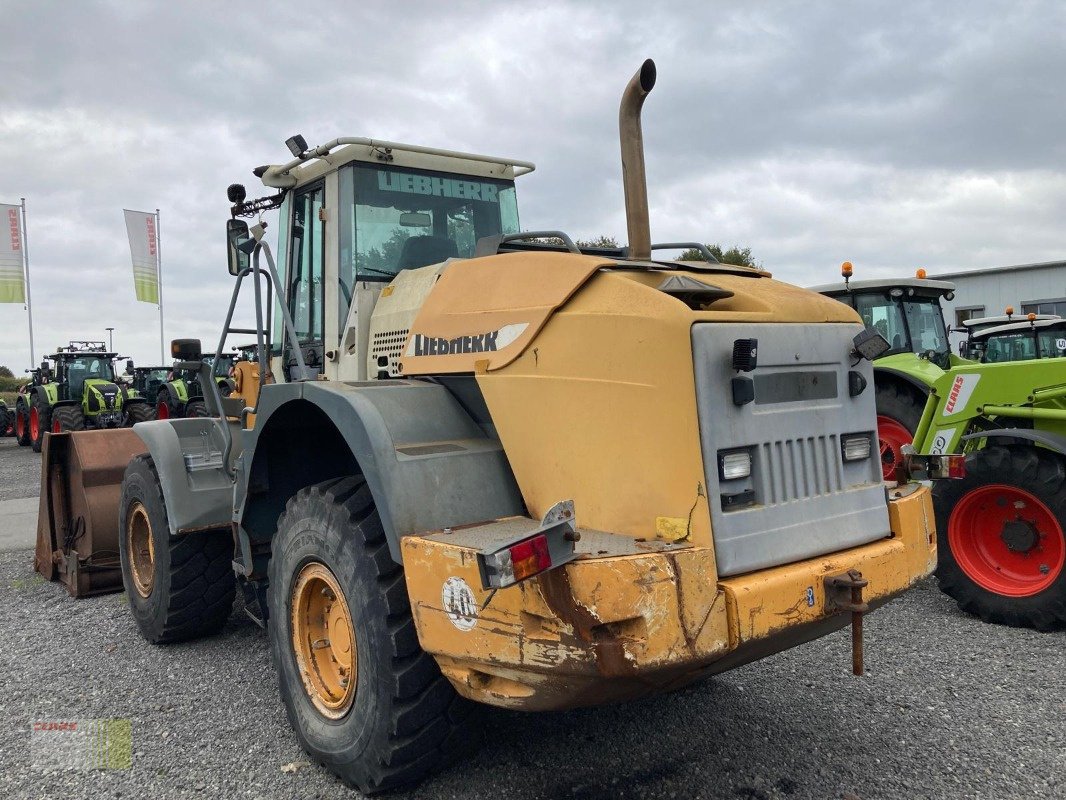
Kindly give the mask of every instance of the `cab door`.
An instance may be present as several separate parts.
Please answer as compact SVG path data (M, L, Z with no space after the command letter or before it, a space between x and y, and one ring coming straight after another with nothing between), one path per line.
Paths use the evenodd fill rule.
M324 184L319 182L300 189L293 197L293 207L288 246L288 268L286 272L286 301L295 329L305 364L310 370L321 372L323 366L324 344L324 255L325 251L324 196ZM287 337L284 341L283 362L286 380L291 380L290 370L297 362Z

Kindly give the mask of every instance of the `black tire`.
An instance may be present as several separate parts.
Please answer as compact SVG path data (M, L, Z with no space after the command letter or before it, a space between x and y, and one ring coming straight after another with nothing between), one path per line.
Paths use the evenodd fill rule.
M31 445L31 440L29 434L28 408L23 400L20 398L16 405L16 438L19 446L25 447Z
M60 432L68 432L81 431L85 430L85 419L81 409L76 406L61 406L55 409L53 416L53 421L58 427Z
M130 427L139 422L150 421L155 419L155 409L146 402L138 400L130 400L125 407L126 412L127 424Z
M459 696L441 673L435 661L420 648L408 600L403 570L391 557L382 525L365 480L359 476L331 480L302 490L289 501L274 536L269 572L270 641L283 701L290 721L304 749L319 763L364 793L380 792L415 782L452 760L464 748L477 741L468 723L471 704ZM350 609L357 648L357 683L351 707L340 719L331 719L317 709L304 685L297 665L291 633L292 593L299 573L308 563L322 563L334 576Z
M190 418L205 418L209 416L204 400L192 400L187 405L185 411L185 417Z
M916 430L920 421L927 399L927 395L923 395L918 389L893 380L875 382L875 398L877 414L890 417L905 427L913 434Z
M232 568L233 544L229 531L207 531L171 536L162 492L152 458L147 455L140 455L131 460L125 472L119 510L119 550L124 585L136 623L143 637L153 643L165 643L202 637L218 631L229 618L234 601L236 583ZM145 532L145 523L155 552L150 568L143 572L151 578L146 591L142 592L131 565L131 551L144 549L131 546L131 532Z
M39 396L35 396L31 402L31 415L34 408L37 410L38 418L38 429L36 437L31 437L31 443L33 451L40 453L43 445L44 437L47 433L51 431L51 419L53 410L51 406L40 400Z
M164 386L157 394L156 403L156 413L155 418L159 419L176 418L181 417L180 409L172 402L168 389ZM159 412L165 410L165 414Z
M970 577L961 567L956 553L952 551L949 530L952 514L964 497L975 490L994 484L1017 488L1039 499L1058 521L1059 531L1043 532L1061 537L1066 524L1066 465L1062 456L1034 446L989 446L966 457L966 477L961 480L947 480L934 482L933 496L938 540L938 567L936 573L941 590L956 600L960 609L990 623L1049 631L1066 622L1066 568L1062 569L1056 581L1037 594L1026 596L1011 596L986 589Z

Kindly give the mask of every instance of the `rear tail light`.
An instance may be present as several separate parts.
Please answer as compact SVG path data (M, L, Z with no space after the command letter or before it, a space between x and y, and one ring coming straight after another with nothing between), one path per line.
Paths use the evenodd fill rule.
M500 587L510 585L549 569L553 564L545 535L540 534L485 557L485 565L494 573Z
M580 537L575 527L572 502L565 501L552 507L538 528L514 539L500 543L493 549L485 549L476 554L484 589L496 589L510 586L551 569L564 565L575 558L575 544Z
M905 446L900 467L901 473L898 477L900 482L951 479L961 479L966 477L965 454L948 454L926 455L906 451L912 446Z

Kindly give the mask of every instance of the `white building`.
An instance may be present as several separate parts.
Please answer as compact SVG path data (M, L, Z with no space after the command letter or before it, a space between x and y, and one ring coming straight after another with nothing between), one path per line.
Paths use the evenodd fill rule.
M958 272L930 274L929 277L954 283L956 287L953 301L942 300L948 327L958 327L966 319L987 316L1003 315L1006 306L1012 306L1020 320L1029 312L1057 314L1066 317L1066 260ZM952 334L952 342L957 345L963 338L958 334Z

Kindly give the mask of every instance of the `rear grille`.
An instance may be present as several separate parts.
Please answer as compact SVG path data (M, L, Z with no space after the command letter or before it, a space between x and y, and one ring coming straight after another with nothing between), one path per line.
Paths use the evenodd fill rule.
M762 444L759 449L759 472L763 477L763 495L765 504L775 505L806 498L841 491L844 484L838 435L831 434L793 439L779 440Z
M391 377L399 377L398 360L401 354L403 346L408 336L409 329L396 330L375 332L371 348L371 354L376 365L380 356L385 356L388 361L388 372Z

